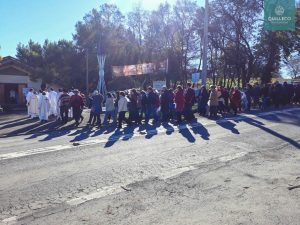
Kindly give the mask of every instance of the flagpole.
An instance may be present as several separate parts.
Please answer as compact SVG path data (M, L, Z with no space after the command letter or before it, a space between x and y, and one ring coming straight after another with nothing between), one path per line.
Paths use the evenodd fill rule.
M206 85L207 81L207 61L208 43L208 12L209 8L208 7L209 5L208 0L205 0L205 10L204 27L204 33L203 50L203 56L202 73L202 85Z
M88 56L89 58L88 53L88 49L86 49L86 93L88 96L89 92L89 60Z
M166 85L169 89L169 82L170 84L168 75L169 69L169 60L167 56L166 67Z

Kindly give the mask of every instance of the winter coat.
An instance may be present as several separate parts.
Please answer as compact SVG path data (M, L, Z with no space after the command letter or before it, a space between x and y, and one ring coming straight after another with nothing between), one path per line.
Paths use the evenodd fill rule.
M157 95L153 92L149 92L151 93L148 93L147 98L147 104L148 108L150 106L155 106L156 104L157 99Z
M147 96L146 94L142 94L141 99L141 106L142 108L146 108L147 104L148 101Z
M128 99L126 97L122 96L121 96L118 102L118 112L127 112L128 110L127 103L128 105Z
M160 106L160 99L158 94L155 94L155 108L159 108Z
M129 97L130 102L129 100L128 105L128 109L129 111L133 111L137 110L138 106L137 103L138 105L138 95L136 94L131 94Z
M106 100L105 105L107 113L109 111L114 111L115 109L114 103L114 99L113 98L109 98L109 96Z
M84 105L82 97L79 95L73 95L72 97L71 95L70 102L71 107L76 108L82 108Z
M253 97L254 98L258 98L260 96L261 90L259 86L254 86L252 89L251 93Z
M300 98L300 84L296 86L295 89L295 96L297 99Z
M161 110L163 112L167 112L169 109L170 101L169 94L166 90L165 92L161 94L160 100Z
M209 94L207 90L205 89L201 89L200 93L199 94L199 104L204 105L206 105L209 99Z
M93 112L97 115L100 115L102 111L102 108L103 96L99 94L97 95L93 95L92 98L92 108Z
M233 104L237 107L239 107L241 104L241 92L238 90L234 90L232 94L231 99L230 99L232 104Z
M190 105L194 105L195 101L195 92L192 88L188 88L185 93L184 97L185 99L185 103Z
M179 90L181 91L177 91L175 94L175 95L176 111L178 112L182 112L184 108L184 102L185 104L184 98L184 94L183 90Z
M218 92L214 89L212 90L211 91L209 97L209 106L217 106L219 105Z

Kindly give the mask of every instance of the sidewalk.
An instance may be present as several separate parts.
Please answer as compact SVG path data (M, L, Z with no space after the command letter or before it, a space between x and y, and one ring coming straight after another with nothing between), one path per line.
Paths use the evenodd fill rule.
M37 119L30 119L25 112L23 113L8 114L4 114L0 115L0 138L12 136L24 135L42 133L47 133L55 131L61 131L82 128L86 127L89 117L89 111L87 108L83 113L84 119L77 128L74 123L74 121L70 121L66 124L62 125L60 121L56 121L55 117L49 118L49 123L42 123ZM254 108L250 113L240 113L239 116L246 115L255 115L258 113L263 112ZM228 114L224 117L220 117L217 119L234 118L233 114ZM201 117L195 112L196 119L204 119L209 120L205 117ZM280 108L280 110L291 108L299 108L296 106L292 106L290 107ZM276 110L272 108L265 112L269 112ZM102 113L101 117L102 123L103 121L104 115Z

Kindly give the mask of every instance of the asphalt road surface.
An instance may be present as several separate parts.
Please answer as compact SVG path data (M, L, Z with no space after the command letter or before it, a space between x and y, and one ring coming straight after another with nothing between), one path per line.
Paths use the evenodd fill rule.
M202 118L194 123L177 127L167 124L157 126L151 125L138 128L126 128L122 131L89 129L69 130L0 138L0 224L51 224L55 225L78 224L120 225L151 224L177 225L242 224L264 224L269 225L300 224L300 108L294 108L254 115L242 115L232 119L224 119L213 121Z

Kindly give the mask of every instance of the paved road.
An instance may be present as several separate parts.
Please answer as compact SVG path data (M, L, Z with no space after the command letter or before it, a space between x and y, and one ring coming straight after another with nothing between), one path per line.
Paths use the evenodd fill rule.
M300 109L290 109L214 121L202 119L192 124L175 127L171 125L148 126L117 131L110 129L103 131L81 128L77 130L53 132L42 134L0 138L0 224L179 224L300 224L300 188L300 121Z

